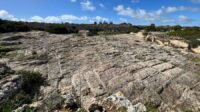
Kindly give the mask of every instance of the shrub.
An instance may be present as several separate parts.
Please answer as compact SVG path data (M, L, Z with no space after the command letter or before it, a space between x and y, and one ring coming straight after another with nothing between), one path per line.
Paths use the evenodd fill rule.
M13 32L19 32L30 31L31 30L29 26L24 22L17 22L4 20L0 20L0 33Z
M158 107L153 104L152 102L147 102L149 103L146 103L147 112L158 112Z
M10 112L15 109L23 105L23 104L27 104L31 103L38 94L39 88L43 83L44 85L44 79L43 79L41 74L38 72L28 71L20 70L22 71L17 71L15 74L21 75L23 80L22 88L21 89L18 93L14 95L10 98L9 97L8 101L3 104L0 105L0 112ZM22 112L34 112L30 109L26 109Z
M145 30L150 31L156 31L156 27L155 24L151 24L151 25L146 27Z
M53 24L55 25L51 25L45 29L47 30L46 31L51 33L58 34L65 34L72 33L76 33L79 31L75 28L77 27L71 27L73 26L69 27L68 27L64 24Z
M17 71L16 74L22 75L23 81L22 90L28 94L34 94L39 88L41 84L44 84L44 79L43 79L41 74L38 72L30 71L20 70L22 71Z

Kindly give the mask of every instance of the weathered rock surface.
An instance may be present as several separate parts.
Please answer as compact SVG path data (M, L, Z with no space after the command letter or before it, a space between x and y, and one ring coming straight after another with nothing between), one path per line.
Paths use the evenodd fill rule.
M164 32L149 32L148 35L144 38L147 42L148 41L154 42L161 46L168 46L176 48L180 48L188 50L189 48L190 47L188 42L187 42L183 39L179 37L166 36L168 35ZM197 49L192 50L196 53L198 52L197 50ZM196 50L197 52L195 52Z
M196 53L200 54L200 47L199 46L196 48L192 48L191 50L195 53Z
M11 71L9 67L8 67L4 64L0 64L0 104L6 101L21 88L23 82L21 77L18 75L10 75L10 73Z
M180 40L170 40L170 44L172 44L172 46L180 48L188 48L189 46L189 44Z
M116 111L121 108L125 108L127 112L146 112L147 110L145 106L141 103L140 102L135 105L134 105L124 96L122 92L118 92L115 94L110 96L103 101L104 104L103 104L106 109L112 111ZM112 110L115 108L117 110Z
M88 109L93 104L97 104L112 95L120 91L124 94L124 98L128 100L128 103L143 110L147 109L146 104L151 103L157 107L160 112L171 111L177 111L192 110L196 112L200 110L200 82L199 84L200 78L195 72L195 71L185 67L190 61L186 55L179 52L175 49L170 47L160 47L153 43L146 42L141 38L133 34L125 34L109 36L97 36L81 38L73 35L60 35L50 34L43 32L30 32L26 33L20 33L20 35L27 36L28 34L28 38L21 38L22 45L24 46L24 53L28 51L29 53L19 60L10 60L8 64L12 69L19 70L19 69L34 70L40 71L47 79L48 85L41 87L41 102L46 102L45 104L49 105L49 100L55 99L48 109L53 110L63 107L66 103L64 102L76 102L68 98L64 97L68 92L72 92L76 97L84 108ZM46 54L45 58L41 58L42 54ZM58 95L55 97L51 97L53 93ZM43 60L42 62L38 62L37 60ZM42 106L46 108L47 106Z

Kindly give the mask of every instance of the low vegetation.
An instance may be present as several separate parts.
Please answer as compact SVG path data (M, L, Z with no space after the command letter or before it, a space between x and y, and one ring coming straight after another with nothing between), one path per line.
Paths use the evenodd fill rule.
M0 18L0 33L13 32L17 32L30 31L31 30L27 23L25 22L16 22L12 21L2 20Z
M20 49L18 46L0 46L0 58L11 58L15 55L12 54L17 52L13 52Z
M192 61L195 62L200 62L200 57L196 57L192 58Z
M10 45L12 46L8 45L0 45L0 58L12 58L16 56L17 52L18 49L19 51L20 47L16 45Z
M153 104L153 103L150 102L145 105L147 109L147 112L158 112L158 107Z
M39 89L42 84L44 84L44 79L43 79L41 74L39 72L27 71L21 70L23 71L17 71L15 74L21 75L23 80L23 84L21 90L7 101L7 102L1 105L0 106L0 112L10 112L18 107L22 106L24 104L28 104L32 102L37 99L38 93L39 93ZM32 110L31 109L28 109L24 112L32 112Z
M199 41L200 37L200 28L198 27L194 27L192 28L184 28L175 30L169 33L167 33L171 36L177 36L182 38L189 42L191 48L192 47L193 48L199 46L200 44L200 39Z
M80 30L88 30L91 32L90 35L96 35L99 33L97 32L102 32L105 34L115 34L124 33L137 32L143 28L139 26L134 26L130 24L126 23L118 24L113 24L112 22L108 23L109 22L103 22L91 24L72 24L68 23L56 24L45 23L27 22L17 22L5 20L1 20L0 18L0 33L13 32L25 32L33 30L44 31L51 32L49 33L62 34L76 33Z
M127 108L123 106L119 108L118 108L116 112L127 112Z

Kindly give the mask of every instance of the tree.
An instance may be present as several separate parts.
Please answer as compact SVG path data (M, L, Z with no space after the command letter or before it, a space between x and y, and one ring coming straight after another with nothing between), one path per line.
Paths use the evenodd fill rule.
M113 22L108 23L111 25L113 25Z
M176 25L176 27L175 25L173 29L176 31L181 30L183 28L179 25Z
M152 25L151 23L149 27L148 25L145 29L148 31L156 31L156 27L155 24L152 23Z
M97 22L94 22L94 25L97 25Z

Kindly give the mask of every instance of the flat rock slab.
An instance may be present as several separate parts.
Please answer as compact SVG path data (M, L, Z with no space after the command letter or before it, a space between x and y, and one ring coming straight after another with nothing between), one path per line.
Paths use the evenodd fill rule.
M56 91L61 94L67 92L66 88L73 87L77 96L81 96L81 103L89 105L96 101L99 102L111 95L115 94L116 92L121 91L129 101L135 105L141 102L141 104L147 104L151 103L156 105L159 111L173 111L184 110L186 105L188 109L195 111L200 109L197 105L200 103L199 99L195 99L193 103L191 99L200 97L200 84L199 86L200 77L188 68L184 68L185 63L191 63L186 56L177 51L175 48L165 47L161 47L153 43L146 42L142 39L133 34L114 35L106 36L97 36L81 38L75 35L57 35L44 32L28 32L19 34L27 38L21 38L20 40L26 51L38 54L46 53L48 58L46 58L41 60L45 62L40 63L41 59L37 58L28 59L18 63L15 63L15 59L8 63L14 69L21 68L38 70L47 78L48 86L53 88L46 91L45 95L54 91ZM13 40L11 37L11 39L7 38L6 40ZM34 62L34 64L30 64L30 62ZM191 94L191 96L185 97ZM92 99L91 101L87 99ZM44 60L48 59L48 61Z

